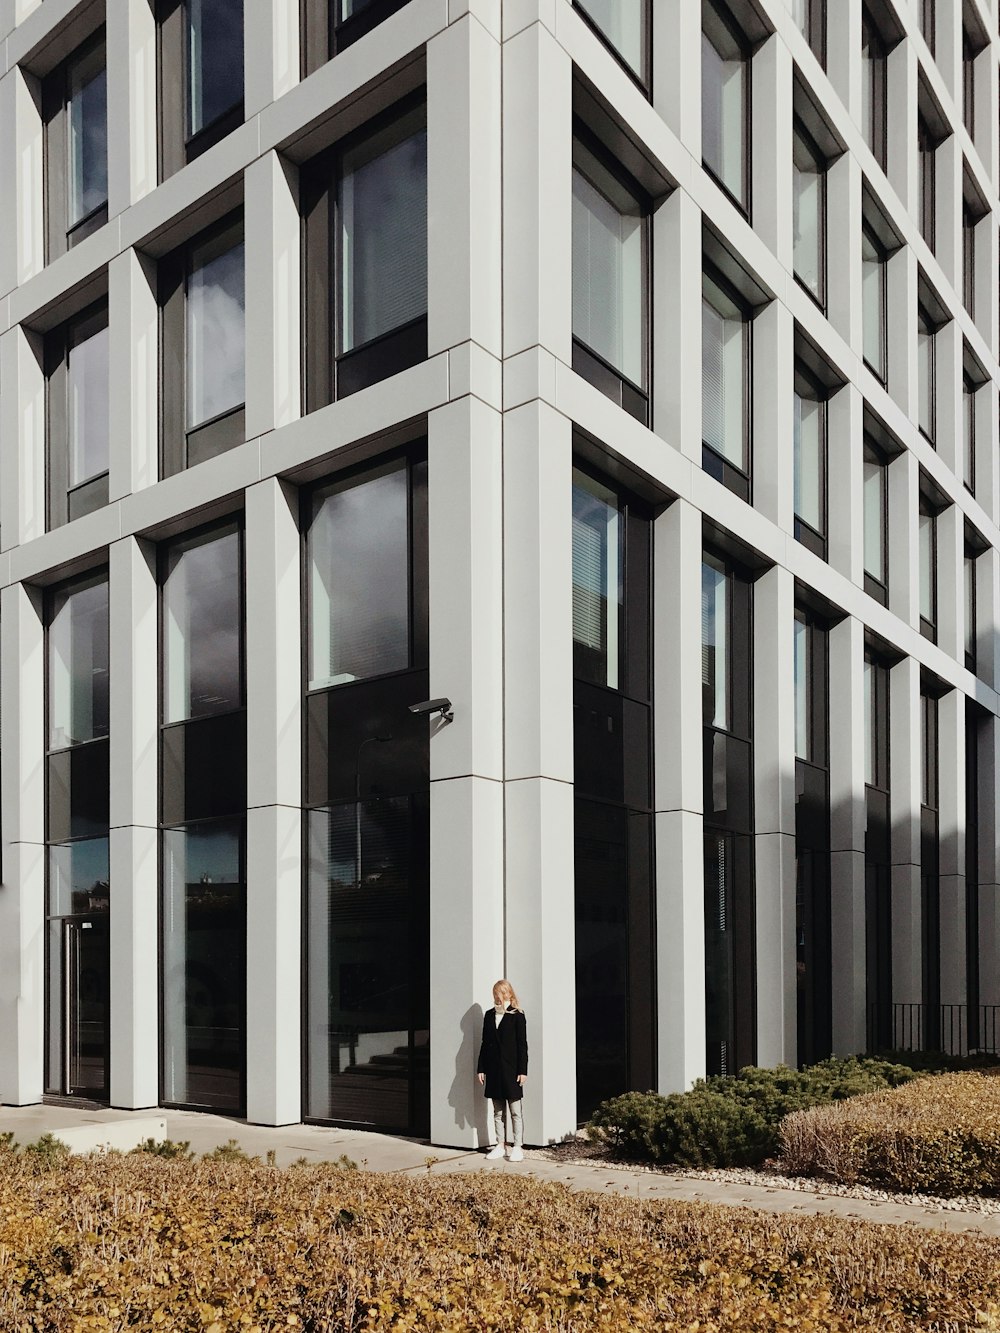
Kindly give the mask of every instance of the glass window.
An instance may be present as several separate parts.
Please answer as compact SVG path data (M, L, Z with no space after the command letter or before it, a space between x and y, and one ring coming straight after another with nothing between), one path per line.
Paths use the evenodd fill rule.
M887 506L887 465L883 456L867 439L864 446L863 465L863 515L864 537L864 572L884 586L887 580L887 544L885 526Z
M974 553L967 550L964 557L964 598L965 604L964 633L966 664L971 670L975 668L977 640L976 601L976 557Z
M71 489L108 471L108 420L109 398L108 328L106 323L102 327L75 340L70 337L67 356L67 380L68 482Z
M360 478L335 483L315 493L307 546L310 610L309 688L318 689L409 668L410 663L408 482L406 465L402 461Z
M918 116L918 147L920 178L920 218L921 232L929 248L933 251L935 247L936 211L936 144L928 123L922 116Z
M962 216L963 222L962 236L963 240L963 304L971 318L975 319L976 258L975 254L976 244L976 228L977 220L971 208L963 202Z
M810 46L820 63L825 63L825 0L787 0L789 10L796 25Z
M232 710L242 706L242 563L240 531L234 526L178 541L167 548L163 582L163 721L169 723Z
M963 121L971 138L975 137L975 95L976 81L975 76L976 44L968 30L963 26L962 50L963 54Z
M918 390L918 427L933 444L935 436L935 398L936 356L935 333L927 313L921 310L918 316L917 350Z
M242 1103L243 1035L246 987L245 964L245 886L242 862L242 821L209 821L186 828L163 832L162 966L163 1098L167 1104L196 1105L239 1111Z
M579 143L573 151L578 168L573 174L573 336L636 386L644 387L644 289L645 277L643 209Z
M865 361L883 383L886 379L886 256L878 240L868 227L862 227L862 295L863 351Z
M245 286L243 228L239 225L193 247L190 254L185 303L186 339L187 429L192 430L241 406L245 400Z
M810 732L810 673L811 669L809 628L804 613L796 609L794 620L794 686L795 708L795 737L796 757L807 761L811 759Z
M47 639L48 680L49 750L59 749L108 736L109 726L109 623L107 578L103 577L57 589L52 595Z
M935 51L936 23L935 0L917 0L919 21L922 34L932 56Z
M703 719L704 725L728 730L731 716L729 680L728 606L729 596L728 576L724 562L706 552L702 565L702 655Z
M748 207L749 145L747 131L747 110L750 66L747 51L731 17L710 3L703 8L704 22L702 37L702 150L704 163L742 207Z
M576 0L577 4L591 19L635 73L644 79L648 38L647 31L647 0Z
M365 139L342 155L337 197L340 313L338 351L343 354L427 315L427 141L423 107Z
M868 8L863 6L862 15L862 131L869 147L881 167L885 170L887 135L886 112L887 61L885 44Z
M745 473L749 471L748 448L748 387L747 364L748 324L743 310L707 274L703 280L702 331L702 441L723 459Z
M103 42L69 64L68 70L68 101L67 222L69 230L107 204L107 107L105 49Z
M793 259L795 275L820 304L825 300L825 163L803 126L798 124L793 141Z
M933 510L921 496L918 526L919 563L919 611L921 619L929 627L933 627L936 622L936 518Z
M826 403L817 390L807 390L803 384L794 393L793 455L794 469L794 510L796 518L807 524L821 537L825 532Z
M976 415L976 398L977 386L966 374L963 378L963 460L964 484L971 492L975 491Z
M620 685L621 637L623 593L622 572L622 524L618 499L613 492L581 472L574 470L573 483L572 541L574 669L576 676L616 690Z
M188 137L193 137L212 125L242 100L244 95L244 47L243 0L186 0L187 24L188 98Z

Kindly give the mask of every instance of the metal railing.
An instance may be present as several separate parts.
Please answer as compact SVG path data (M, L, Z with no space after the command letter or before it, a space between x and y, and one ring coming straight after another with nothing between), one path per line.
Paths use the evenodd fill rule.
M954 1056L965 1056L971 1054L1000 1054L1000 1005L971 1006L960 1004L925 1005L920 1003L896 1003L891 1005L871 1005L868 1021L868 1050L872 1052L894 1050L921 1051L935 1051Z

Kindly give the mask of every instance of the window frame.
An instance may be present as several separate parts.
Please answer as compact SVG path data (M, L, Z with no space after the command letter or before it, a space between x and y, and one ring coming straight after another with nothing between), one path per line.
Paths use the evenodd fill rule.
M73 486L69 485L69 357L73 348L108 326L108 299L104 296L44 335L46 471L46 528L52 530L106 505L109 497L109 469L96 473ZM108 393L110 405L110 383Z
M822 68L826 68L826 49L827 9L826 0L804 0L805 8L805 30L798 28Z
M867 567L863 548L862 555L864 591L884 606L888 605L889 560L888 503L888 471L891 460L867 431L863 438L862 466L862 520L864 528L864 465L866 461L878 467L881 473L880 496L881 578L871 573Z
M862 236L862 266L866 262L863 251L864 243L868 243L875 253L875 262L878 266L879 274L879 323L878 332L879 354L879 365L874 365L867 355L867 343L864 326L864 300L862 300L862 358L864 363L883 386L887 386L888 370L888 338L887 334L888 316L888 253L875 231L863 217L861 230Z
M869 681L870 687L865 690L863 712L872 762L871 767L865 764L865 787L888 794L890 789L890 727L889 666L874 653L866 648L863 661L871 670Z
M186 14L189 0L155 0L157 96L157 137L158 179L162 182L193 161L244 123L246 98L246 11L243 16L243 52L244 94L238 101L193 135L188 135L188 93L190 77Z
M159 434L160 478L166 478L244 443L246 436L246 408L245 401L192 428L187 427L187 287L193 251L230 231L243 239L233 244L245 243L244 211L241 205L184 242L159 261L157 272L159 320ZM195 436L204 456L191 461L191 442Z
M601 27L598 21L591 15L586 7L586 0L571 0L574 9L612 55L617 62L648 98L652 99L653 64L652 60L653 44L653 21L654 17L652 0L641 0L645 35L642 69L638 70L632 65Z
M821 532L799 515L794 505L794 483L793 488L793 527L795 540L822 559L826 560L829 525L828 504L828 460L829 450L828 405L830 391L811 374L800 360L796 360L794 368L793 414L795 409L795 399L820 403L820 466L819 470L820 508L823 527ZM800 468L799 455L795 452L793 415L793 473Z
M917 319L918 346L917 351L917 380L918 398L916 418L919 434L935 448L937 417L937 375L936 336L938 328L923 302L918 300ZM921 387L920 350L919 341L921 334L929 338L928 391L930 420L926 423L921 420L922 396Z
M920 31L931 55L936 56L936 11L935 0L919 0L920 6L918 14Z
M939 617L938 576L938 540L937 519L941 509L922 491L919 493L918 510L918 607L919 627L921 635L933 643L937 643L937 630ZM922 604L924 590L922 584L919 530L919 521L921 517L930 519L930 531L929 573L930 585L928 589L931 617L924 616Z
M874 158L884 173L887 169L888 127L887 97L888 71L888 50L886 41L867 4L862 5L862 62L863 78L866 78L866 69L870 67L872 79L871 96L872 124L863 126L863 134ZM866 59L864 53L866 47L873 53Z
M978 661L978 580L977 563L979 552L966 540L963 553L963 572L965 585L964 628L964 662L967 670L977 675Z
M336 19L338 0L300 0L300 20L302 36L301 74L304 79L405 7L409 0L372 0L354 16L345 20Z
M936 242L936 153L938 142L926 117L918 111L917 123L918 127L919 209L919 230L930 251L935 254Z
M717 452L714 447L706 442L702 430L702 469L746 502L751 503L753 466L753 309L744 297L710 260L703 258L702 273L702 310L705 303L712 304L705 293L706 282L712 285L741 312L743 328L742 352L744 409L742 418L744 467L741 468ZM702 391L704 402L704 385Z
M704 17L706 10L710 10L719 24L729 33L738 49L743 67L743 85L740 152L741 166L741 192L738 197L704 157L704 140L702 136L702 167L738 210L749 220L752 216L752 77L753 53L751 44L744 31L724 0L704 0L702 11L701 32L703 40L708 40L719 54L717 48L706 30ZM700 68L701 77L704 78L704 62L702 58Z
M573 128L573 172L578 173L617 210L618 206L599 181L594 181L577 159L577 146L592 157L614 185L635 202L639 210L641 255L641 294L642 384L637 384L582 340L572 328L572 369L644 425L649 425L652 396L652 255L651 234L653 202L650 196L584 123L575 118Z
M428 317L426 313L338 355L342 315L339 298L340 244L337 222L337 198L344 156L367 140L410 116L421 119L426 133L426 87L422 87L392 103L369 120L310 159L301 170L300 212L302 220L302 301L304 332L303 369L303 400L307 414L421 363L428 355ZM346 368L356 370L354 386L346 376Z
M977 441L976 418L976 396L980 387L967 372L963 370L962 403L963 423L962 438L963 485L974 497L976 484L976 451Z
M108 198L70 226L68 218L69 190L69 118L71 78L74 67L103 49L107 68L106 29L103 23L46 77L42 84L42 115L44 130L43 170L46 258L49 263L101 228L108 221ZM105 122L105 153L108 141L106 113Z
M798 284L822 311L826 311L828 247L827 240L828 200L828 161L811 133L798 115L793 115L793 195L794 191L794 174L801 169L796 159L798 148L803 149L817 169L819 200L817 212L817 235L816 242L818 270L816 292L812 289L795 264L793 235L793 276Z
M976 318L976 228L980 219L976 217L967 200L963 199L962 206L962 303L973 324Z
M963 22L962 29L962 121L971 140L975 141L975 122L976 60L979 53L972 35Z

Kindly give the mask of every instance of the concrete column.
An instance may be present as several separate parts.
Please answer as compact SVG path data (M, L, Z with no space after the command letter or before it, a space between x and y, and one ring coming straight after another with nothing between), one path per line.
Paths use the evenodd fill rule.
M985 225L976 224L973 236L974 266L975 270L973 277L974 323L990 349L995 345L998 316L998 304L993 298L995 292L998 239L996 227L984 218L980 218Z
M937 554L937 643L952 658L964 666L965 638L965 624L964 515L957 505L951 505L936 516Z
M919 466L914 455L907 450L891 462L888 471L888 550L889 609L904 622L914 628L919 627L919 561L918 552Z
M905 246L896 251L887 262L886 273L888 324L887 333L887 386L891 397L909 419L915 423L917 416L917 353L916 349L917 311L917 262L911 247Z
M287 647L301 642L300 555L297 491L273 477L246 490L246 579L254 599L246 630L247 684L247 1120L265 1124L297 1123L301 1117L301 896L302 892L301 681L299 657Z
M115 217L152 190L157 184L156 29L154 11L148 0L107 0L107 73L108 197L109 217Z
M940 328L935 336L936 375L935 380L935 449L952 473L961 480L964 475L963 337L961 328L956 320L951 320Z
M826 67L828 76L854 123L861 125L861 85L862 7L861 0L839 0L836 8L830 7L826 35Z
M41 339L18 326L0 336L0 432L6 445L0 455L0 532L4 549L8 550L41 535L46 526L45 477L45 381L43 371Z
M963 171L962 150L958 135L952 134L936 148L935 157L936 211L934 252L947 278L960 296L963 290L963 248L962 225Z
M796 1063L796 988L795 909L796 905L794 651L793 640L794 580L790 571L779 566L760 577L754 585L753 648L755 876L756 888L757 1058L758 1064Z
M109 401L109 498L113 501L155 484L158 478L158 313L155 263L128 249L111 260L109 267L109 365L111 382L115 387Z
M865 1050L867 1002L866 947L865 842L866 818L863 653L864 649L864 625L852 616L832 627L829 634L830 719L849 720L843 725L830 726L831 866L831 932L833 1052L841 1056Z
M471 341L498 357L502 351L502 247L500 226L502 191L501 97L501 44L474 16L468 14L433 38L427 45L428 78L428 349L430 354ZM533 47L532 32L551 62L559 59L551 49L551 36L538 27L524 37L522 60ZM534 134L537 154L538 124Z
M890 183L910 216L918 216L919 186L917 138L918 64L915 44L910 41L900 41L887 58L888 111L887 172Z
M791 275L793 267L793 237L792 128L793 62L790 52L778 35L774 34L755 53L752 64L753 91L751 125L752 157L752 186L753 227Z
M299 418L301 411L301 221L298 209L298 170L273 151L249 164L244 174L246 258L246 438L253 439Z
M571 363L572 347L571 320L572 298L571 247L572 221L570 179L572 157L571 58L541 23L533 23L503 43L503 241L504 353L506 357L541 344L566 364Z
M40 1101L44 1089L45 825L44 642L40 593L21 584L11 584L0 591L3 750L0 759L0 791L2 795L3 883L0 887L0 1100L7 1104L23 1105Z
M300 6L281 0L245 0L245 115L250 119L298 83L300 66Z
M682 0L663 0L654 8L653 67L653 102L656 110L695 160L700 163L702 156L701 105L701 7Z
M656 942L658 1022L658 1089L663 1092L683 1091L706 1072L704 879L701 618L702 515L688 501L677 499L654 523L654 787L656 868Z
M922 1002L922 924L920 836L921 774L920 670L916 659L906 658L891 669L889 693L891 860L892 940L892 997L895 1004L914 1004Z
M851 153L845 153L827 170L827 311L829 320L839 334L861 357L863 343L861 288L862 284L861 263L862 177L860 163ZM860 51L860 32L857 45Z
M828 524L828 555L830 565L854 584L863 586L864 558L864 519L862 477L863 459L864 401L860 390L851 382L833 394L828 405L827 483L830 515L835 516Z
M686 190L676 189L653 215L653 248L656 260L653 266L652 341L655 352L655 372L652 378L653 400L653 427L657 434L701 468L702 452L701 398L702 354L700 338L693 336L692 319L702 315L702 214Z
M504 415L504 562L506 969L528 1008L532 1074L525 1109L525 1141L538 1143L559 1137L576 1126L575 952L572 946L574 914L574 850L572 677L571 432L570 422L537 400Z
M455 722L431 730L431 1001L430 1020L431 1138L433 1142L476 1148L486 1143L492 1122L475 1076L483 1013L491 1004L491 985L504 974L503 571L502 417L478 399L468 395L430 414L428 450L430 632L430 696L451 698ZM540 1035L534 996L519 973L512 979L528 1009L532 1039ZM528 1106L540 1084L536 1044L532 1042Z
M960 690L952 690L938 700L939 869L940 937L940 997L942 1005L966 1004L967 997L965 837L966 833L965 696ZM948 1027L946 1023L943 1034L947 1037Z
M110 724L110 957L111 983L110 1099L114 1106L133 1108L156 1106L159 1098L159 1031L158 858L159 794L158 623L158 597L155 548L130 536L111 545L109 553L111 719Z
M777 300L757 314L753 322L753 454L752 463L754 506L787 534L794 533L794 482L792 465L794 422L794 320L789 308Z
M935 7L935 29L933 51L935 62L954 101L961 117L962 99L962 65L963 5L962 0L937 0Z
M0 78L0 121L11 131L0 137L0 178L7 184L0 197L0 233L5 239L0 251L0 291L7 292L42 270L45 262L44 224L44 138L41 114L41 97L39 81L16 66Z

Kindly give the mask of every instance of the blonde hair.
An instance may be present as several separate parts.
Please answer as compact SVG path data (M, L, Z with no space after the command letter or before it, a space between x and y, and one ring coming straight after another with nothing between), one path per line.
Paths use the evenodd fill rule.
M521 1011L521 1006L516 993L510 981L504 978L502 978L494 983L493 990L495 996L498 990L506 1003L516 1010Z

